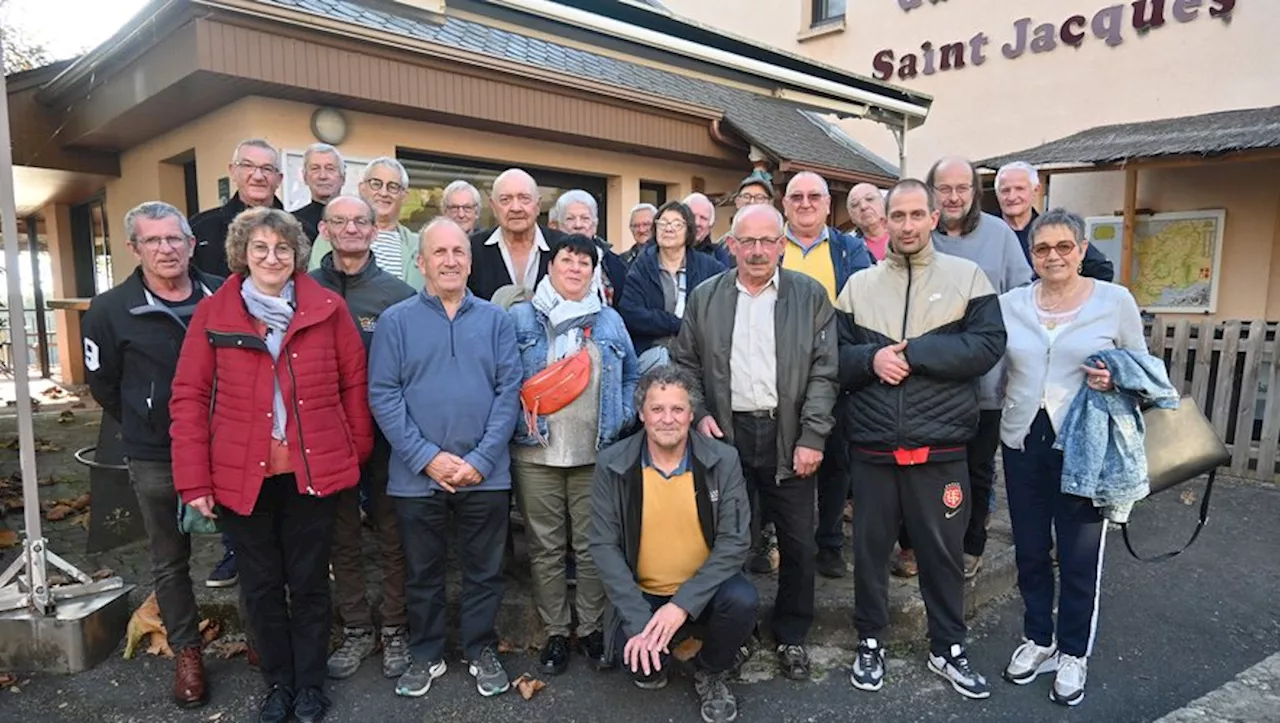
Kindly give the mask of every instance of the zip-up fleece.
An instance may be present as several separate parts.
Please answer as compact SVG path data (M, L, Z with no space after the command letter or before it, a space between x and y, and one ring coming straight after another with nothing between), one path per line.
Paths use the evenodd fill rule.
M252 513L267 471L272 447L274 382L278 378L287 413L285 432L290 464L300 493L326 497L358 484L362 463L372 454L373 428L367 400L365 349L342 300L303 273L294 273L296 311L284 337L278 361L273 360L256 321L248 312L241 296L242 275L234 274L213 296L198 306L181 351L170 404L174 484L185 503L206 495L238 515Z
M328 252L321 260L320 266L309 274L323 286L336 293L344 299L362 337L366 350L370 347L375 329L382 313L391 306L415 295L415 290L403 281L378 267L371 252L365 264L356 274L347 274L340 271L334 265L332 252Z
M124 455L132 459L168 462L171 458L169 401L172 384L187 326L175 311L157 299L144 283L142 271L139 266L124 282L93 299L81 325L87 379L92 395L106 413L120 423ZM189 273L193 286L201 292L197 301L211 296L223 283L222 279L191 268Z
M840 376L842 389L850 393L845 404L846 428L853 454L876 461L901 464L963 458L966 444L976 432L979 416L977 380L994 366L1004 353L1006 335L997 295L982 269L967 259L935 253L932 242L910 257L889 249L883 263L853 275L836 301L840 316ZM871 365L878 349L908 339L905 355L911 374L898 386L881 383Z
M458 488L459 494L475 490L508 490L511 486L509 447L520 411L519 393L522 377L514 324L505 310L468 292L451 320L441 301L424 290L384 311L376 329L370 354L369 399L375 420L392 447L387 494L394 497L427 497L443 489L424 472L426 467L441 451L457 455L472 465L483 479L479 485Z
M643 507L642 451L648 443L643 431L618 442L598 455L592 487L592 523L589 543L591 555L610 603L605 615L606 654L611 658L620 652L626 640L642 631L653 615L638 586L637 575ZM691 431L689 440L690 458L699 523L710 555L693 577L681 584L671 601L695 619L700 616L720 585L739 571L746 560L750 542L750 508L737 450L728 445Z

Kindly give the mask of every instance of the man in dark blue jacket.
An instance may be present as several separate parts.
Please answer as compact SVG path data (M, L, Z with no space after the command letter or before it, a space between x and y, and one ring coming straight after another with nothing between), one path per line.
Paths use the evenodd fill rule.
M997 173L995 185L1002 218L1016 234L1027 262L1031 264L1029 237L1031 225L1038 216L1033 204L1040 191L1040 182L1037 171L1026 162L1014 161L1001 167ZM1093 245L1088 245L1082 264L1082 276L1110 282L1114 280L1114 268L1111 261Z
M725 267L711 255L692 252L696 230L692 211L682 203L671 202L664 205L655 218L655 242L644 247L632 263L617 308L631 334L636 351L639 356L641 373L668 361L667 346L679 331L688 294L705 280L723 271Z
M830 194L827 182L816 173L802 172L795 175L788 183L783 203L787 224L787 242L781 267L807 274L823 285L833 303L851 275L874 264L873 258L861 239L842 232L827 223L830 216ZM830 436L818 477L817 571L825 577L843 577L846 573L842 514L850 488L847 458L842 444L843 434L838 422L844 415L836 414L837 428ZM763 562L757 556L752 558L753 569L763 568Z

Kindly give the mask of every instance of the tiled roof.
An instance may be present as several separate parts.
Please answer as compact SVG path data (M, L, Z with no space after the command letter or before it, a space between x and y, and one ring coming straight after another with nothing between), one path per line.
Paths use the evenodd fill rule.
M376 29L549 70L721 110L727 122L749 140L784 160L821 165L853 172L878 176L887 176L884 160L859 151L858 144L839 141L830 134L831 129L817 123L794 103L708 81L559 44L456 17L447 17L440 23L431 23L379 7L366 6L352 0L255 0L260 3L289 8L337 19L343 19Z

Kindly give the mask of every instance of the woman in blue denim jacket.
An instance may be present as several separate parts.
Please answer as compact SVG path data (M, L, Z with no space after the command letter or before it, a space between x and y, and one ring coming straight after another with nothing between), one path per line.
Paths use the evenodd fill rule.
M626 326L616 311L601 304L599 294L590 293L597 256L593 241L584 235L571 235L557 241L549 250L551 257L547 275L537 284L532 300L511 307L525 382L553 363L586 349L591 359L591 377L586 389L566 406L552 414L529 419L523 414L515 433L512 466L517 502L524 518L530 552L535 602L549 638L539 659L544 674L562 674L568 665L571 618L565 561L570 535L577 572L574 606L577 613L577 633L585 654L599 666L603 664L604 642L601 624L607 598L588 549L592 482L596 452L617 440L636 418L633 396L639 378L637 360Z

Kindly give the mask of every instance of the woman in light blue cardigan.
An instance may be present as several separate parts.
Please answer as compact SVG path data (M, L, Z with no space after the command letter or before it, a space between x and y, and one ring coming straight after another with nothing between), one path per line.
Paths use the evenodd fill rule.
M1126 288L1080 275L1087 243L1083 218L1059 208L1038 217L1030 231L1030 253L1039 281L1003 294L1000 300L1007 331L1007 372L1001 429L1006 486L1014 539L1019 589L1024 601L1024 643L1016 649L1003 677L1022 686L1044 673L1057 671L1049 700L1072 707L1083 701L1087 667L1096 628L1105 535L1105 521L1091 499L1062 493L1063 454L1052 446L1073 399L1085 383L1102 392L1114 389L1107 369L1084 365L1087 358L1100 350L1121 348L1147 352L1138 304ZM1056 532L1060 583L1056 632L1053 618L1055 577L1051 552Z

